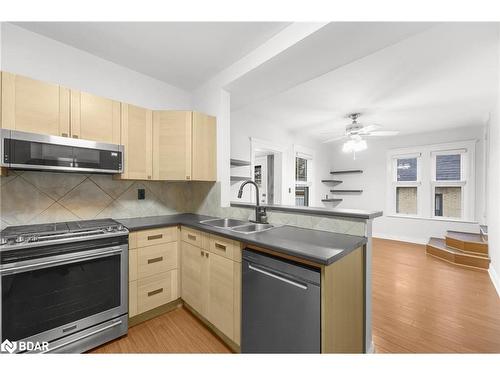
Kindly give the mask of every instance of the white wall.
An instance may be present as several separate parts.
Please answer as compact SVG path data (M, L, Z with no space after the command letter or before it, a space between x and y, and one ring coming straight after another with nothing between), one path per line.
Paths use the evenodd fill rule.
M496 287L498 293L500 296L500 193L500 131L500 96L498 96L496 108L493 109L488 122L488 146L487 201L486 210L489 236L488 240L489 250L489 255L491 259L490 270L489 270L492 280ZM500 93L500 54L497 60L498 72L497 80L498 84L498 93ZM500 32L499 35L498 53L500 53Z
M192 104L191 93L103 59L83 51L8 23L1 23L1 40L2 70L57 84L125 102L153 109L190 109Z
M243 110L239 111L231 112L231 158L250 160L251 156L250 138L252 137L268 141L271 143L281 146L287 150L284 156L284 162L287 163L287 173L283 178L282 189L286 190L291 189L291 193L288 194L287 201L282 202L282 204L295 204L294 189L295 168L293 150L294 145L304 146L315 150L315 158L314 162L315 176L313 198L310 202L310 206L321 207L325 205L321 202L321 198L328 193L328 186L322 183L321 179L329 178L329 172L330 164L328 160L329 155L328 146L309 138L288 131L280 124L261 117L257 116L250 112ZM237 200L235 193L238 189L233 189L232 200Z
M375 219L373 227L373 233L375 237L390 238L419 243L426 243L430 236L442 237L447 230L478 231L478 224L432 220L388 217L385 214L386 209L387 179L387 151L396 148L452 142L462 140L477 140L476 147L476 180L475 219L480 222L485 222L484 211L485 206L484 191L484 143L483 139L484 127L478 126L442 131L376 139L368 139L368 149L356 154L356 161L351 154L343 153L341 149L341 144L336 143L331 152L332 169L363 169L363 174L343 175L336 176L343 181L337 188L354 189L363 189L363 194L347 195L341 195L344 201L337 206L341 208L352 208L384 211L384 217Z

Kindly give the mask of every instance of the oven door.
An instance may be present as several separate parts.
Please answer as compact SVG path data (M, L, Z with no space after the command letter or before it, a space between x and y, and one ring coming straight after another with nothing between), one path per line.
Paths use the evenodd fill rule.
M0 270L0 286L2 298L0 339L14 341L45 341L49 342L94 326L108 320L128 313L128 245L122 243L115 246L92 248L91 242L87 245L82 241L79 246L86 246L88 250L75 252L65 247L45 250L54 255L31 259L28 253L21 261L2 264ZM93 246L99 246L98 240Z

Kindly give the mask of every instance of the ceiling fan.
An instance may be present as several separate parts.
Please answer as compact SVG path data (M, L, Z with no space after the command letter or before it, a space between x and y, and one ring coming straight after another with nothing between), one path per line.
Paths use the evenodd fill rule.
M358 118L362 115L359 113L353 113L347 116L352 120L352 123L347 125L344 134L335 136L324 141L323 143L327 143L336 141L344 139L355 139L362 140L362 137L381 136L392 136L397 135L400 131L384 130L377 130L381 128L381 125L372 124L366 126L358 122Z

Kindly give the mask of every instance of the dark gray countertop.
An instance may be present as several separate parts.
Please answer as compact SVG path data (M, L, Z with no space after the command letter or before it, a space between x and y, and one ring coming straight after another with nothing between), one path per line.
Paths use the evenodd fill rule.
M276 227L270 230L251 234L243 234L226 229L216 228L199 222L215 217L192 214L176 214L171 215L124 219L117 220L131 231L135 231L167 226L182 225L230 238L251 245L255 245L282 253L325 265L331 264L367 242L367 238L358 236L308 229L285 225Z
M298 206L276 205L272 205L262 204L261 206L265 207L269 210L273 211L277 211L299 213L311 215L327 216L342 217L347 218L362 219L366 220L375 218L383 215L383 211L370 211L354 209L336 209L316 207L302 207ZM255 205L251 203L239 202L233 202L231 202L231 207L255 208Z

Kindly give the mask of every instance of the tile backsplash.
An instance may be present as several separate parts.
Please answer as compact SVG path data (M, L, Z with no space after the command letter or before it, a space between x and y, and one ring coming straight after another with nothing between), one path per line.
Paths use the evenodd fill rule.
M140 217L189 212L221 217L229 217L247 220L254 218L254 210L245 208L229 207L220 207L220 183L145 181L130 181L114 180L111 175L62 173L27 171L10 171L8 176L0 178L0 222L2 230L5 226L14 225L111 217L116 218ZM366 223L360 220L281 212L268 211L268 221L276 225L287 224L307 228L357 235L364 235ZM145 189L145 200L137 200L137 189Z
M100 218L108 217L119 218L162 215L189 211L191 206L191 189L189 184L178 182L140 181L130 181L114 180L111 175L60 173L27 171L10 171L8 176L0 178L0 213L1 227L34 223ZM137 200L137 192L139 188L145 189L145 200Z

